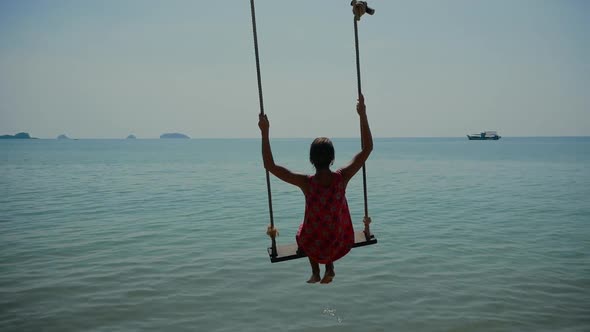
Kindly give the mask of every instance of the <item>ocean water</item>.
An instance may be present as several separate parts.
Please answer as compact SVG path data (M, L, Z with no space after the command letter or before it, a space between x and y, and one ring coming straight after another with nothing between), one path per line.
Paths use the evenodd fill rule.
M425 139L376 139L374 152L366 165L372 230L380 242L376 245L355 249L335 264L337 276L331 285L306 285L310 272L306 259L271 264L265 248L271 243L264 231L269 221L265 179L258 140L52 140L0 141L0 331L590 331L590 138L505 138L496 142L469 142L465 138ZM292 243L303 213L303 196L297 189L272 178L274 217L280 232L278 244ZM299 172L313 172L307 160L309 139L280 139L271 141L277 162ZM363 211L361 174L350 182L347 195L356 227L360 227ZM359 149L357 139L335 139L336 165L343 165Z

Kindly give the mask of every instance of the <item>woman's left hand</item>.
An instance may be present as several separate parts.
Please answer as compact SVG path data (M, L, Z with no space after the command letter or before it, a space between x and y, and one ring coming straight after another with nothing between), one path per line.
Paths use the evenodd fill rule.
M258 125L260 129L262 134L268 134L270 125L266 114L259 114L259 120Z

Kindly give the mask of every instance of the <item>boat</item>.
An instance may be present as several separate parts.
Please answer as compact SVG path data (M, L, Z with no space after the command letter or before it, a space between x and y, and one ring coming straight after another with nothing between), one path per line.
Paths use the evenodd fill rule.
M477 134L467 135L468 139L471 140L498 140L502 137L498 135L496 131L486 131L479 134Z

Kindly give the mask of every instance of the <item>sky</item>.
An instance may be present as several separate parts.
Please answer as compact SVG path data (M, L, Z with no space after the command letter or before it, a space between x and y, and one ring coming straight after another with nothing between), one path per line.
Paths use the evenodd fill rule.
M38 138L54 138L62 133L74 138L123 138L132 133L139 138L156 138L164 132L180 132L195 138L259 138L258 121L259 105L249 0L98 0L0 0L0 135L25 131ZM359 23L362 83L370 126L375 137L457 137L486 130L497 130L501 136L589 136L590 128L590 1L581 0L379 0L368 1L376 11L374 16L365 15ZM257 0L256 13L265 110L271 123L271 137L359 137L359 125L356 110L356 79L353 18L349 0L296 1Z

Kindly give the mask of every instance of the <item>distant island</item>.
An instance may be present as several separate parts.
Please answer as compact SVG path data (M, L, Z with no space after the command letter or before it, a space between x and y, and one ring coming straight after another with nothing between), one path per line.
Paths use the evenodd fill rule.
M135 135L131 134L129 135L128 135L126 139L136 139L137 137Z
M1 134L0 139L37 139L32 137L27 133L23 132L12 135L2 135Z
M190 137L181 133L165 133L159 136L162 139L190 139Z
M63 134L62 134L58 136L57 139L70 139L67 135Z

